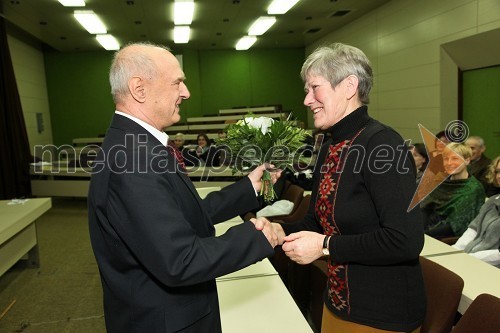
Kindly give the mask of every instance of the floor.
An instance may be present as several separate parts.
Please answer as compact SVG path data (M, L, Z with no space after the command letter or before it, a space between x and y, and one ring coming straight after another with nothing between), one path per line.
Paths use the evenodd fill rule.
M37 229L40 258L40 268L26 268L22 260L0 278L0 332L5 333L15 332L38 333L94 333L105 332L102 304L102 291L97 266L91 249L88 230L86 199L69 199L54 198L53 207L37 221Z

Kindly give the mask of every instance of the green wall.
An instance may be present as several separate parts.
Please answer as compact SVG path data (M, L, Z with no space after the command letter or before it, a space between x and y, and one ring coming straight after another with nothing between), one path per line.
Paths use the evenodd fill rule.
M107 75L112 57L112 52L57 53L44 53L47 86L54 144L58 145L65 144L71 144L73 138L82 137L95 137L100 134L104 134L109 124L114 109Z
M299 75L300 69L304 59L304 49L301 48L237 51L233 50L209 51L183 50L183 68L187 78L186 83L192 97L181 104L182 123L189 117L205 115L216 115L219 109L241 106L249 106L281 104L286 111L292 111L296 119L307 122L306 108L302 104L304 96L303 84ZM108 80L108 72L113 52L99 52L67 53L45 52L45 62L54 144L58 145L69 143L75 137L92 137L105 133L114 111Z
M470 135L474 135L482 137L485 141L486 147L485 155L493 159L500 154L500 76L500 66L492 67L466 71L463 74L463 119L468 126Z

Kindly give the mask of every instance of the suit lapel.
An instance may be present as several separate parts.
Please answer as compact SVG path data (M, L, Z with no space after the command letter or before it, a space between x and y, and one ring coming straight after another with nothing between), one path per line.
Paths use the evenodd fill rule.
M173 152L168 149L155 137L144 128L129 118L115 114L112 120L111 126L128 134L138 137L145 135L148 139L145 143L150 151L155 147L161 146L163 150L167 152L166 154L161 153L161 158L166 159L167 166L175 165L175 170L169 170L169 173L175 173L183 182L195 201L197 202L200 211L204 212L205 217L205 222L209 228L210 233L214 233L215 230L211 221L211 219L206 213L202 206L201 200L191 180L185 172L179 171L180 166L178 164ZM160 152L159 148L156 153Z

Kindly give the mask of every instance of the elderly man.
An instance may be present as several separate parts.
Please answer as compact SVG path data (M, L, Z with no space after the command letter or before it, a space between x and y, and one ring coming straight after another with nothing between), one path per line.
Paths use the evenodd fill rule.
M487 149L482 138L478 136L470 136L464 143L472 150L472 154L471 161L468 167L468 172L478 179L480 181L484 188L487 188L488 184L485 177L489 166L492 160L484 155L484 151Z
M162 130L180 121L180 103L191 96L184 82L184 74L175 56L164 47L141 43L128 45L116 53L110 71L111 90L116 108L100 152L96 160L88 195L90 237L102 280L106 328L108 333L139 332L155 333L164 332L221 332L219 308L215 278L240 269L273 254L277 239L270 226L261 221L245 222L234 227L220 237L215 236L214 224L231 218L258 206L256 191L260 190L264 166L260 166L241 180L202 200L190 180L182 171L176 158L179 152L167 145L168 135Z

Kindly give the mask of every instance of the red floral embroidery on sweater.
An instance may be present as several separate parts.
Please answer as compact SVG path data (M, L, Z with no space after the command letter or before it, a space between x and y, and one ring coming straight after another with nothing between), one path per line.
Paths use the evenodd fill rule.
M334 211L337 191L337 187L339 183L349 148L357 137L364 129L364 128L355 134L352 140L345 140L333 145L329 146L329 150L321 169L321 175L315 208L315 212L323 228L325 235L336 235L341 233L335 221L335 216ZM349 305L348 271L348 265L337 264L329 260L328 263L328 279L327 284L328 296L332 305L339 311L344 311L349 313L350 308Z
M339 175L338 172L343 149L348 145L349 141L346 140L330 147L322 167L322 175L320 181L318 194L315 207L316 214L323 228L326 235L330 235L339 234L339 231L335 223L333 211L335 198ZM342 265L332 265L330 260L328 263L328 295L332 303L336 309L341 310L347 308L347 295L345 275L345 267Z

